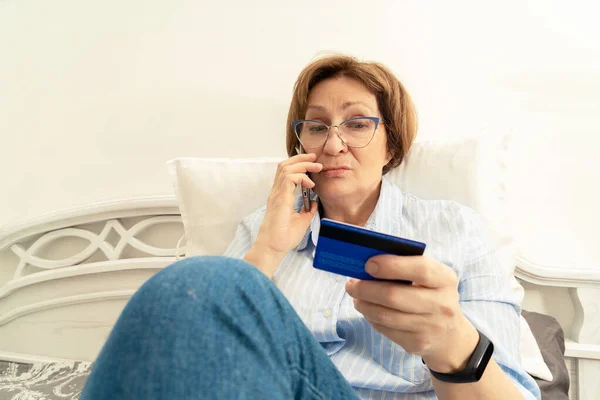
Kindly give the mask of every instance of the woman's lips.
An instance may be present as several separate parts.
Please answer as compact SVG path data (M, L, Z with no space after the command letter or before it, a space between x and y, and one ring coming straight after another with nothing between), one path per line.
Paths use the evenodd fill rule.
M329 177L339 177L344 175L351 170L348 168L342 167L340 168L329 168L322 171L321 172L324 176Z

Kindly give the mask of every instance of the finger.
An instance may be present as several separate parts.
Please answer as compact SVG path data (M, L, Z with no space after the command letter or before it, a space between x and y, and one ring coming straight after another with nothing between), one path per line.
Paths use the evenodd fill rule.
M282 175L276 178L273 187L271 194L276 196L275 198L283 197L288 198L293 198L297 185L301 185L306 188L312 188L316 185L306 174L302 173L298 173L296 174Z
M306 188L312 188L316 185L315 184L306 174L302 173L295 173L297 174L293 174L287 175L286 178L283 178L287 181L291 181L294 185L301 185Z
M308 162L305 161L287 165L281 168L281 173L284 174L301 173L312 172L316 173L321 171L323 167L322 163Z
M311 188L315 187L315 183L304 173L297 174L293 174L277 178L273 185L268 201L270 203L288 204L293 203L295 196L295 191L298 185L307 188Z
M295 155L287 159L281 161L278 166L280 168L289 165L304 161L305 162L310 162L316 160L317 157L315 153L302 153L304 154Z
M367 272L374 277L381 279L404 280L412 281L414 284L431 288L438 288L447 286L457 284L457 280L455 272L449 267L437 261L425 256L401 256L386 254L372 257L368 261L366 265Z
M308 161L305 161L291 164L284 168L284 170L288 170L292 173L305 172L320 172L323 168L323 164Z
M367 321L373 324L377 324L390 329L406 332L421 332L428 324L428 320L429 316L418 314L405 313L379 305L359 300L354 300L355 309L364 316Z
M373 281L369 281L365 280L361 281L349 280L346 284L346 291L353 298L366 301L400 311L410 313L427 314L435 312L435 300L433 297L436 291L430 289L412 285L408 285L395 282Z

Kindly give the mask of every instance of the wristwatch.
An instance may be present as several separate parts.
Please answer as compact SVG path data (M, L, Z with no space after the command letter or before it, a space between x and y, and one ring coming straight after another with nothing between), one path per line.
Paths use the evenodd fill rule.
M494 351L493 343L482 333L478 329L479 337L479 341L466 366L462 371L450 374L440 373L429 369L431 374L440 381L454 383L467 383L476 382L480 380Z

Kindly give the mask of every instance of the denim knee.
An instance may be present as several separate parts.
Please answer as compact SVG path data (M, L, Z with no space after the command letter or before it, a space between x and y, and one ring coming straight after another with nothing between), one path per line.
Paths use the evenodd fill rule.
M194 256L179 261L165 268L161 273L167 275L162 279L184 279L188 282L191 280L216 281L233 281L237 278L235 281L249 282L269 280L268 278L253 265L243 260L234 258L219 256Z
M219 296L219 292L225 292L233 286L243 288L244 292L258 290L262 290L265 285L273 284L267 277L254 266L243 260L219 256L197 256L183 259L174 263L157 273L142 286L139 291L156 298L170 297L169 292L176 298L184 291L188 296L208 300L211 295Z

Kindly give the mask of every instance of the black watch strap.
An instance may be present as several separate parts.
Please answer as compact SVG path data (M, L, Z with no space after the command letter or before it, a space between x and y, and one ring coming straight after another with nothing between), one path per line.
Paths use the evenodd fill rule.
M480 380L486 368L488 363L492 356L494 349L493 343L482 333L478 331L479 335L479 341L466 366L462 371L452 374L440 373L430 369L430 373L437 379L444 382L457 383L467 383L476 382Z

